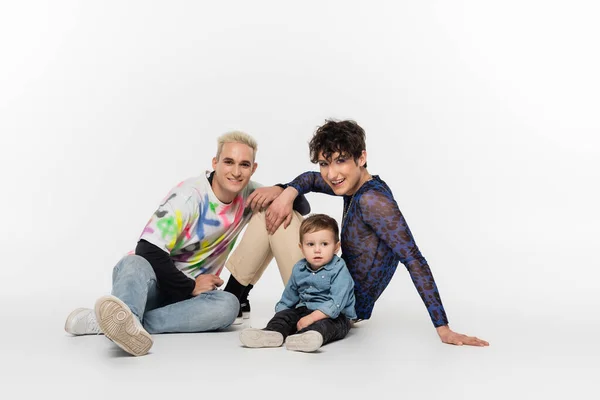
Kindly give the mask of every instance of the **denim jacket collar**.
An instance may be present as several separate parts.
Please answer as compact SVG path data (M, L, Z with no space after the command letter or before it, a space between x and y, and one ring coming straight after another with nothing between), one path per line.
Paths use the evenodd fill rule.
M305 258L301 260L302 265L301 263L300 269L303 270L309 270L312 272L316 272L321 270L322 269L328 270L328 271L332 270L334 266L340 259L335 253L331 261L323 266L317 270L312 270L309 265L309 264Z

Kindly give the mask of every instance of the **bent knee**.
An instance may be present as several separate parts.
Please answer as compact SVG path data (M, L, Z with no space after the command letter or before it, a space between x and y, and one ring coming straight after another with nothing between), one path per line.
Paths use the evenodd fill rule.
M148 274L154 274L153 268L149 262L144 258L138 255L132 254L133 255L128 255L122 258L113 269L113 274L118 273Z
M239 300L231 293L219 290L212 293L213 297L216 302L215 306L217 311L214 323L214 330L223 329L229 327L235 320L238 314L240 305Z

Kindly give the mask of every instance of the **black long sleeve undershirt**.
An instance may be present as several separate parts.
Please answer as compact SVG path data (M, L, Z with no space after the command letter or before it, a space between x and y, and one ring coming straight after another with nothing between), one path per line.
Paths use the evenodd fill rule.
M157 278L157 282L160 289L170 300L174 302L184 300L190 297L195 287L195 281L179 270L175 265L167 252L141 238L138 243L135 250L135 254L144 258L151 264Z

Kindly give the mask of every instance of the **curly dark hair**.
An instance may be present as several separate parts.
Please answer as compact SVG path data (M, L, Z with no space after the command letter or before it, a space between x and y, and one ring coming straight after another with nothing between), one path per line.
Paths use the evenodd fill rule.
M366 150L365 137L365 131L355 121L349 120L337 121L329 119L326 123L318 128L309 143L310 157L312 163L317 163L320 152L328 160L334 153L338 152L342 155L348 156L352 156L356 163L363 150ZM363 165L366 169L367 164Z

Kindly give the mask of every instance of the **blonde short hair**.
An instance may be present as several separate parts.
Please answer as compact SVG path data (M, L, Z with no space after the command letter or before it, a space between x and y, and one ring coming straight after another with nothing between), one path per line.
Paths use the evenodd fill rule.
M248 146L253 149L253 162L255 158L257 150L257 143L255 139L247 133L240 131L231 131L220 136L217 141L218 143L216 158L219 159L222 151L223 145L226 143L239 143L244 144Z

